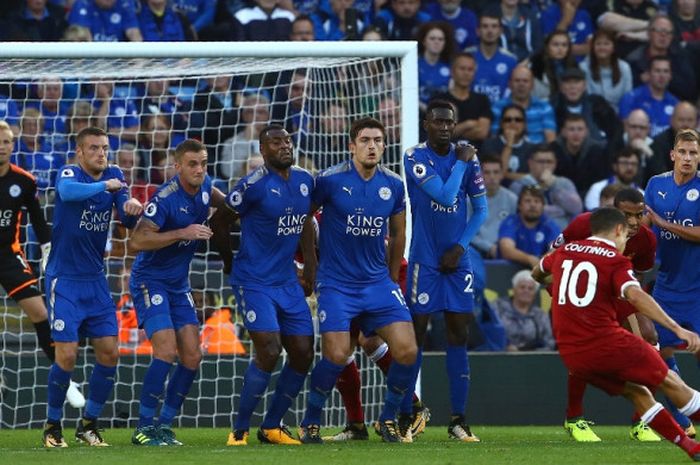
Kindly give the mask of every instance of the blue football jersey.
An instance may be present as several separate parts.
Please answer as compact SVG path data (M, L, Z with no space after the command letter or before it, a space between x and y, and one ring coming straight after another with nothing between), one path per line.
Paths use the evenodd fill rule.
M123 205L129 198L125 185L121 190L114 192L103 191L85 200L79 201L63 201L58 188L56 193L51 242L52 246L46 271L47 275L83 280L93 280L98 276L103 276L105 271L104 264L105 247L109 232L113 206L117 206L120 218L126 227L132 227L138 217L124 215ZM94 179L77 165L66 165L60 171L57 181L57 186L68 180L84 183L95 183L115 178L124 182L123 174L116 165L110 165L98 180Z
M666 230L653 226L657 239L657 258L660 263L653 295L666 300L687 299L690 294L700 297L700 244L685 240ZM680 186L675 183L672 172L667 172L650 178L645 191L645 202L655 212L667 221L690 227L697 226L700 219L700 175L696 175L692 180Z
M250 288L288 285L297 282L295 266L293 261L303 226L309 212L314 184L314 180L310 173L294 165L287 180L262 165L251 174L241 179L232 191L227 195L226 204L241 217L241 246L234 259L233 270L230 276L231 284Z
M143 220L150 221L158 227L160 232L182 229L192 224L204 224L208 218L212 187L211 179L207 175L197 194L190 195L183 189L178 176L175 177L160 187L153 195L144 210ZM159 249L139 252L132 268L131 277L136 282L157 282L165 285L174 292L184 292L190 289L188 276L191 261L200 241L184 240Z
M407 150L404 156L404 164L412 215L412 233L409 256L409 262L438 267L440 259L444 253L458 242L465 230L468 218L467 203L470 196L485 195L486 192L478 161L470 161L454 203L448 207L441 205L430 197L421 187L426 182L437 175L445 183L450 175L454 166L457 161L453 143L447 156L439 156L424 142ZM469 266L468 253L462 256L460 266Z
M378 282L389 277L386 259L386 248L385 241L388 231L388 218L405 210L405 199L403 183L400 177L385 167L379 166L371 179L367 180L363 179L355 168L353 162L350 160L334 166L320 173L316 179L316 186L312 198L314 204L323 208L320 226L320 260L317 280L319 284L335 284L359 286Z
M499 48L491 58L487 58L477 46L469 49L474 55L477 65L476 71L472 85L472 89L476 92L487 96L492 104L504 98L508 89L508 85L511 74L517 63L517 58L505 49Z

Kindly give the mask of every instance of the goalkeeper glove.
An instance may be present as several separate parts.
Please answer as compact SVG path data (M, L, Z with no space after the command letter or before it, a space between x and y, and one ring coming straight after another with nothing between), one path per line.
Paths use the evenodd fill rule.
M41 248L42 255L41 262L41 267L42 273L45 273L46 268L48 261L51 249L51 244L52 243L48 242L47 243L41 244L40 249Z

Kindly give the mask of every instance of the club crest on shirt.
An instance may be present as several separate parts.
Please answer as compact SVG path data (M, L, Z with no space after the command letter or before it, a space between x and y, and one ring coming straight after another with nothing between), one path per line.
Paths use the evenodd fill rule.
M686 199L689 201L696 201L700 196L700 192L696 189L694 188L689 190L686 194Z
M425 165L421 163L417 163L412 168L414 176L419 179L422 179L426 174L426 169Z
M539 243L543 242L544 238L544 233L540 231L538 231L535 235L535 240L538 244Z
M14 184L10 187L9 192L10 196L14 198L18 197L21 193L21 189L19 185L15 184Z
M301 183L299 188L302 195L302 196L307 197L309 193L309 190L307 184L303 183Z
M388 200L390 199L392 195L391 191L388 187L384 186L379 189L378 193L380 198L384 200Z

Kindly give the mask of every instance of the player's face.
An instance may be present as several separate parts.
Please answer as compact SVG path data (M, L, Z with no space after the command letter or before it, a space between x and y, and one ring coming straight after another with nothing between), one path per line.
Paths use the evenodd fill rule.
M207 153L205 149L199 152L185 152L180 160L175 162L175 168L179 176L182 183L194 188L201 186L204 181L207 170Z
M698 169L698 164L700 161L700 155L698 143L694 141L679 141L678 143L671 152L671 158L674 164L674 172L683 176L694 176Z
M88 135L83 139L82 144L77 147L76 151L76 155L79 163L88 173L93 175L101 173L108 167L108 160L109 144L107 136L100 136Z
M432 145L446 146L450 142L456 123L455 116L453 110L444 108L435 108L428 114L424 124L424 129L426 130L429 143Z
M618 224L615 229L615 240L614 240L616 247L620 253L623 253L626 247L626 244L630 236L629 233L629 227L625 224Z
M368 169L374 168L380 161L385 149L384 133L378 128L366 128L361 130L354 140L350 142L350 149L354 161L360 164L363 168Z
M261 145L261 153L266 162L275 169L280 170L285 170L291 166L294 162L293 149L291 138L287 131L283 129L281 130L270 130Z
M13 148L13 142L14 136L11 130L0 130L0 166L3 166L9 163Z
M628 230L627 228L629 238L633 237L638 233L644 213L645 207L643 202L635 203L627 201L622 201L617 207L625 216L627 222Z

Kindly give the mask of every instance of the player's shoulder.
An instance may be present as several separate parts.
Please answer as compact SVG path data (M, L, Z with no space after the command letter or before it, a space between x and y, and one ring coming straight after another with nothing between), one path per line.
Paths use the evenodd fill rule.
M35 183L35 177L29 172L14 164L10 164L10 172L13 173L14 177L26 182Z
M161 202L173 197L180 190L180 186L177 178L173 178L162 185L158 188L156 192L153 196L153 199L158 199L155 201Z
M405 159L415 159L416 156L420 157L421 156L425 156L429 149L427 143L423 142L410 147L405 151L404 156Z
M270 173L269 169L264 165L262 165L249 174L245 176L239 181L238 186L238 190L247 190L262 185Z
M352 161L348 160L335 165L328 168L320 172L317 177L320 180L328 180L334 177L341 176L348 173L352 172Z
M389 179L390 181L396 184L403 184L402 177L386 166L378 165L378 173Z
M109 164L104 173L104 177L111 178L121 178L123 177L123 173L121 169L118 165L114 164Z
M313 176L310 171L307 170L299 166L295 165L291 166L291 171L292 175L298 178L303 179L313 179Z

